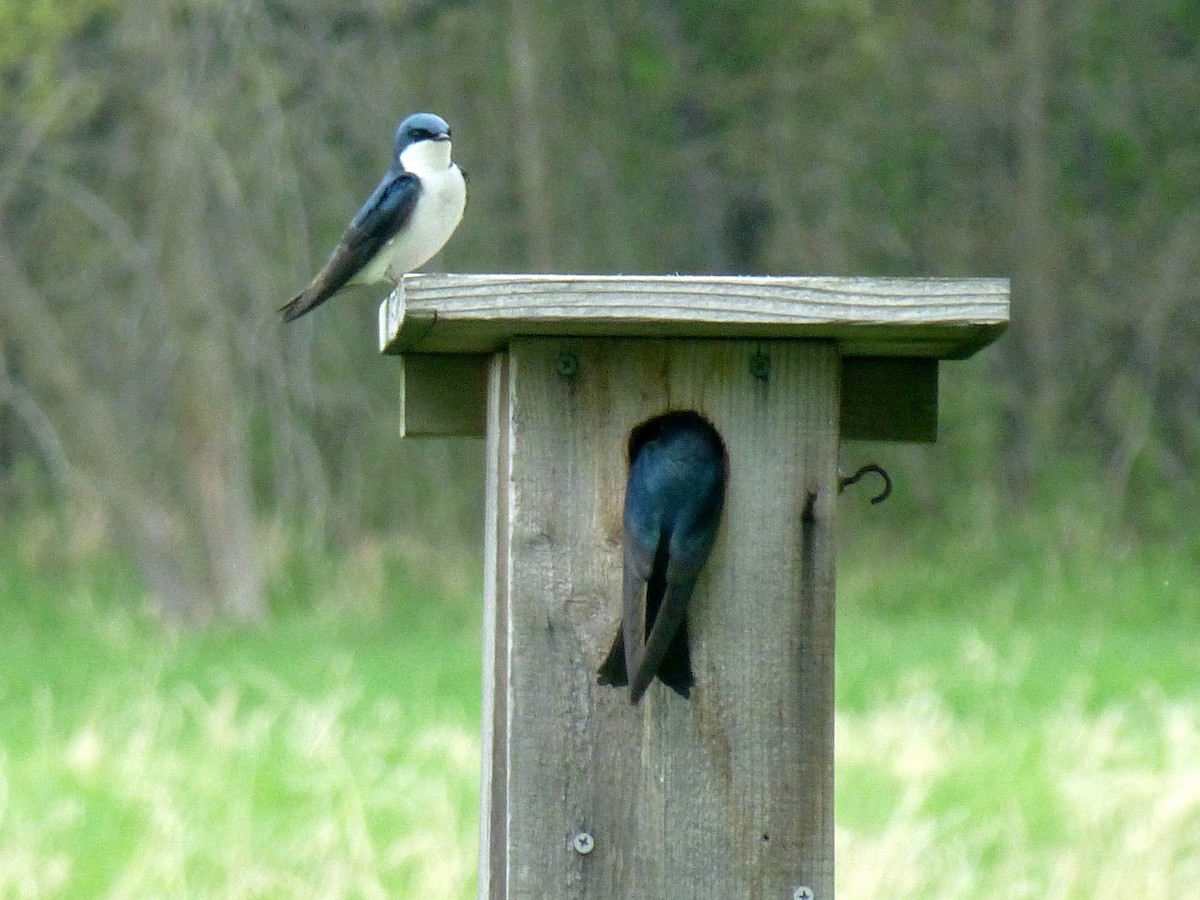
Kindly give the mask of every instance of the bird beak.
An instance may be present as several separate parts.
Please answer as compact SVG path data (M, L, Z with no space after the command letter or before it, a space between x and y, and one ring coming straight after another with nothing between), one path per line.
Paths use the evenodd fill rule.
M433 140L439 142L448 142L452 139L449 132L440 132L434 136Z

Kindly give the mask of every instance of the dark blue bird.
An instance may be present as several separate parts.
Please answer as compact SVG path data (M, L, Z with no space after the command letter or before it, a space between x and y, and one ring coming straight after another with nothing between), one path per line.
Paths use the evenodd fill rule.
M391 167L351 222L330 257L308 287L280 309L285 322L295 320L350 284L397 283L404 274L423 264L442 248L460 222L465 207L466 191L464 175L451 160L450 128L442 118L426 112L408 116L398 127Z
M694 684L687 633L687 607L699 574L713 546L723 505L728 465L723 441L709 421L693 411L671 411L640 424L631 433L628 450L630 464L623 514L624 534L623 623L599 672L599 683L617 686L629 685L631 702L637 703L655 676L681 696L688 697Z

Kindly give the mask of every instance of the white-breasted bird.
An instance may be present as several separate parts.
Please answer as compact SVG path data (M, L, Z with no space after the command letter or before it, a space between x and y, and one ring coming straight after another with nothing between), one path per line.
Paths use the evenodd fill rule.
M450 127L441 117L428 113L416 113L403 120L398 127L391 167L351 222L328 260L306 288L279 310L287 323L315 308L348 285L399 281L404 274L422 265L443 247L462 218L466 200L465 176L451 158Z

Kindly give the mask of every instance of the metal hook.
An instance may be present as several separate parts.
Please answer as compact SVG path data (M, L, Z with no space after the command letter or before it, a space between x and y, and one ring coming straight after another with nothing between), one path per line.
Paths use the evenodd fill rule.
M839 478L838 484L839 488L839 495L847 487L856 483L868 473L875 473L881 476L884 481L883 491L870 499L870 504L879 504L888 498L892 491L892 478L879 464L871 463L861 467L851 476Z

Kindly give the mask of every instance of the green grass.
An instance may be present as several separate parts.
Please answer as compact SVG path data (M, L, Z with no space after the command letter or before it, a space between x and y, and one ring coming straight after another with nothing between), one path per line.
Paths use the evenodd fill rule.
M841 629L837 726L838 879L841 897L1101 897L1109 894L1161 899L1189 896L1200 873L1200 654L1194 631L1179 626L1101 634L1095 629L1030 625L988 629L939 617L854 616Z
M340 562L310 562L277 587L277 619L267 628L177 634L148 615L136 582L120 566L46 567L8 559L0 578L0 897L335 897L464 898L474 896L477 834L480 654L478 588L432 587L412 579L388 552L374 546ZM839 898L1173 898L1194 895L1200 869L1200 553L1108 544L1101 532L1048 518L1002 520L1002 528L913 527L904 506L862 514L848 503L839 574L837 760L838 882Z
M268 629L173 634L139 611L132 583L50 582L15 564L0 572L0 612L5 622L0 663L0 897L464 897L473 895L477 834L480 649L476 610L469 601L446 601L397 576L368 578L331 568L323 597L308 610L291 609ZM357 596L364 586L386 598Z
M844 542L839 588L837 755L837 875L841 898L1177 898L1195 895L1200 876L1200 555L1190 534L1174 548L1138 546L1113 539L1102 514L1088 515L1077 508L1039 516L1004 515L993 521L976 507L974 523L924 523L901 503Z

